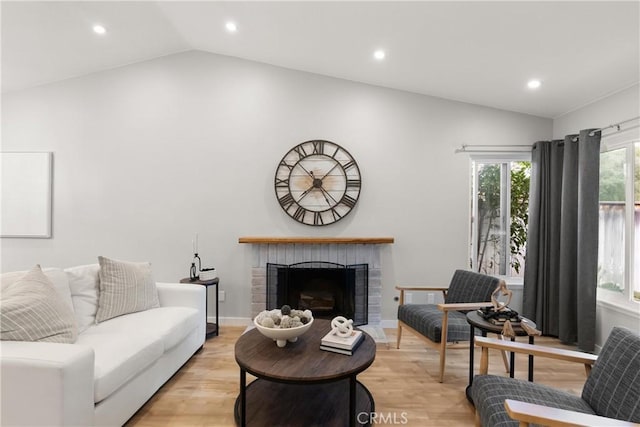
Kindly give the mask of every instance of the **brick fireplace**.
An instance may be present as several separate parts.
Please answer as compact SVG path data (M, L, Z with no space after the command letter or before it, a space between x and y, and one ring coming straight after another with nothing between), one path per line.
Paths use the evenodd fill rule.
M251 312L253 317L266 308L267 302L267 264L276 264L291 265L299 263L316 262L334 263L343 265L364 264L368 265L368 325L379 325L381 321L381 296L382 292L380 254L380 245L393 243L393 238L282 238L242 237L238 242L252 244L251 289Z

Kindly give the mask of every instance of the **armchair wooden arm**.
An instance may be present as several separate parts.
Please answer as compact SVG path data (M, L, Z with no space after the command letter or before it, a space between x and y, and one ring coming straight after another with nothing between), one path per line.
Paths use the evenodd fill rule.
M482 348L480 373L486 375L488 371L488 352L489 348L530 355L538 357L544 357L573 362L584 364L587 375L589 374L593 365L597 359L597 355L575 351L534 345L523 343L499 340L483 337L475 337L475 344Z
M515 420L519 421L521 427L527 427L531 423L554 427L577 426L609 426L613 427L622 426L640 426L639 424L588 414L573 411L554 408L515 400L507 399L505 402L505 407L509 416Z
M415 286L417 287L409 286L404 286L396 285L395 289L399 290L412 291L445 291L449 289L446 287L431 287Z
M437 304L437 308L442 311L467 311L479 309L485 307L492 306L491 300L486 302L468 303L451 303L447 304L445 303Z
M422 287L404 286L396 285L396 289L400 291L400 299L399 301L400 305L404 304L404 291L441 291L445 300L447 294L448 288L442 287Z

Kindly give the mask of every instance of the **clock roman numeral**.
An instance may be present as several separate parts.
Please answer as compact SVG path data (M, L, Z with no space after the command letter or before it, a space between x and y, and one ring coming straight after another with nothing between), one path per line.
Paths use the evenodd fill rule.
M290 170L292 170L294 166L295 165L291 165L285 162L284 158L280 163L279 165L281 166L285 166Z
M347 170L355 166L357 166L356 165L355 161L352 160L342 165L344 170Z
M294 150L298 155L300 159L301 159L307 156L307 154L302 145L299 145L294 148Z
M276 181L275 186L278 188L288 188L289 184L289 178L284 179L276 178Z
M349 208L353 208L355 205L357 201L357 200L345 194L341 200L341 203L349 207Z
M314 225L323 225L324 223L322 216L320 212L314 212Z
M288 210L290 206L291 206L295 203L293 196L289 193L287 193L287 194L278 199L280 204L283 208L283 209Z
M324 146L325 142L323 141L312 141L313 147L313 154L323 154L324 152Z
M347 186L347 188L360 188L361 184L361 180L359 179L348 179L346 184Z
M336 147L336 148L334 152L331 156L333 158L335 158L339 151L340 147Z
M293 215L293 218L298 221L301 222L303 222L306 211L304 208L299 206Z
M337 212L335 208L331 208L331 211L334 221L340 220L339 219L343 217Z

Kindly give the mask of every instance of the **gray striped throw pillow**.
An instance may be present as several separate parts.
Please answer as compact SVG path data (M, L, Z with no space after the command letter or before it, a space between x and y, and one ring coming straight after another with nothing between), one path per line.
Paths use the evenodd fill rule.
M156 285L152 275L150 262L138 263L115 260L100 256L98 258L100 266L99 275L99 292L98 307L96 315L96 324L101 322L125 314L146 310L152 308L159 307L159 302Z
M11 341L41 341L63 343L72 343L76 341L77 335L77 326L74 314L72 310L59 294L50 280L42 271L39 265L36 265L21 278L11 284L2 283L0 298L0 339Z

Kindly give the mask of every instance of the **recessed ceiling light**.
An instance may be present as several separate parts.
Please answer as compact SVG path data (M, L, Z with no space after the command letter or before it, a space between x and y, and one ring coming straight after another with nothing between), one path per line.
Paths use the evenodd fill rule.
M226 27L227 31L233 33L237 31L237 26L235 22L230 21L225 24L225 29Z
M104 26L97 24L93 26L93 30L96 34L100 34L101 35L106 33L106 29Z
M384 50L378 49L380 50L376 50L373 55L375 59L379 60L383 60L385 58L386 54Z
M537 79L532 79L527 82L528 89L538 89L541 85L541 81Z

